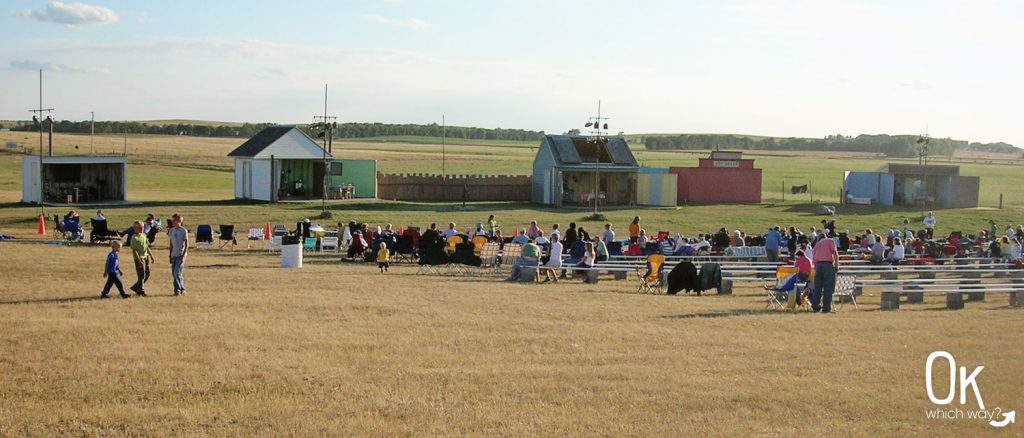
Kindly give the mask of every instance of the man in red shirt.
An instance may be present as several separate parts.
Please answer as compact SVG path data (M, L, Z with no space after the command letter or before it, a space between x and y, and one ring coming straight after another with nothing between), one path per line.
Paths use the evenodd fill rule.
M836 279L839 263L837 247L834 240L824 236L818 240L813 248L813 260L815 267L814 293L811 299L812 309L815 313L820 312L831 313L831 305L836 283Z

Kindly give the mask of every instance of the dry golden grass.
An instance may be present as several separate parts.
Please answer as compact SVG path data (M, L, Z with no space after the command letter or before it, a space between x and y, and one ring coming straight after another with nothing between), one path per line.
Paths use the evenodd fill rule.
M193 250L186 273L189 295L171 298L165 247L159 247L149 298L97 300L105 247L88 245L67 247L26 241L0 243L5 276L0 293L0 435L548 435L654 436L733 435L981 435L996 431L982 422L925 420L924 360L932 350L948 350L966 364L986 365L980 381L986 404L1011 410L1020 402L1021 310L1007 308L1004 295L948 313L936 299L895 312L878 312L876 297L865 297L862 310L826 315L765 312L756 288L740 288L733 296L673 297L635 294L633 281L528 285L502 283L497 277L463 278L416 276L413 266L397 266L382 276L373 265L342 264L333 256L314 256L298 271L277 268L278 259L261 251ZM1020 435L1019 424L1004 432Z

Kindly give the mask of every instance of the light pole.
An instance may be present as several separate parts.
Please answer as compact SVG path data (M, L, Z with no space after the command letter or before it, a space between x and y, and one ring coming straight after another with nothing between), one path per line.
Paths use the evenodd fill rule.
M609 117L602 117L601 112L601 102L599 99L598 104L597 117L591 116L585 126L587 128L592 128L591 133L595 136L591 141L595 146L595 155L594 188L593 199L594 203L593 210L593 214L595 218L598 216L598 207L600 196L600 164L601 152L604 145L602 135L607 133L608 127L607 121Z
M91 118L90 121L90 150L91 148L90 154L94 156L94 133L95 135L94 128L94 112L90 111Z

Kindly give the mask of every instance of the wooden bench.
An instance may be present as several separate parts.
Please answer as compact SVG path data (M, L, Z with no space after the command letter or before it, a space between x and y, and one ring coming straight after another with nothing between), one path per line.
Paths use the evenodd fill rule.
M964 308L964 296L968 295L968 301L983 301L986 293L1006 293L1009 297L1010 305L1016 307L1024 306L1024 283L976 283L974 284L927 284L907 285L902 290L889 289L881 292L881 310L898 310L900 306L900 297L906 295L909 302L922 302L925 295L946 295L946 305L947 309L955 310ZM917 295L921 297L909 300L908 298L913 295Z

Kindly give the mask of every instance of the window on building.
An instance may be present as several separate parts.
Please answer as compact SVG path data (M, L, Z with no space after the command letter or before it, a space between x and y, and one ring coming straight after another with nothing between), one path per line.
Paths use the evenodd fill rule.
M343 162L331 162L331 165L329 174L332 176L343 176Z

